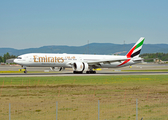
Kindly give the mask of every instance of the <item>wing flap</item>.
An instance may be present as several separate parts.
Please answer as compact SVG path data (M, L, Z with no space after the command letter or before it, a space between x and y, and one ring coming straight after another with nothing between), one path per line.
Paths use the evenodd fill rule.
M104 63L109 64L113 62L119 62L127 60L129 58L121 58L123 59L119 58L121 59L115 59L111 60L110 58L110 60L106 60L94 61L89 61L87 62L89 65L100 64L98 63L102 63L106 64Z

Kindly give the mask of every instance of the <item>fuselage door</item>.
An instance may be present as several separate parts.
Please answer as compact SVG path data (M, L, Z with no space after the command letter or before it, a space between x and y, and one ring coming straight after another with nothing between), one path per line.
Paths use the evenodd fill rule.
M30 55L28 58L29 62L32 62L33 60L33 59Z
M83 58L81 56L80 58L79 56L78 61L83 62Z

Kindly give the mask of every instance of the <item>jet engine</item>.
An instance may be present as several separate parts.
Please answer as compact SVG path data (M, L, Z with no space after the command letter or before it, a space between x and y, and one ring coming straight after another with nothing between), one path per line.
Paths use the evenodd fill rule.
M82 62L77 62L73 63L73 70L77 72L79 72L88 71L89 67L90 66L86 63Z

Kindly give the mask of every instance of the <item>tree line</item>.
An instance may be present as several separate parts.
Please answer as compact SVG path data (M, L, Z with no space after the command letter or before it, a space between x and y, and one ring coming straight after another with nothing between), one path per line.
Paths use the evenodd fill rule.
M146 54L141 54L140 57L145 58L143 59L147 62L153 62L153 59L157 58L163 61L168 61L168 53L144 53ZM7 59L15 58L18 57L14 55L10 55L8 52L2 56L0 56L0 62L4 62L5 63Z
M146 53L139 56L145 59L143 60L146 62L153 62L153 59L157 58L163 61L168 61L168 53Z
M7 58L8 59L14 58L18 57L14 55L10 55L8 52L2 56L0 56L0 64L1 62L6 63Z

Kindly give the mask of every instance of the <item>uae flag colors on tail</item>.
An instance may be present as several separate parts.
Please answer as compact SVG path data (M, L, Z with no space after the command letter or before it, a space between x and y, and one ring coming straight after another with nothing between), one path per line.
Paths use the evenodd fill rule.
M140 52L142 48L143 43L145 39L144 37L141 37L137 42L131 49L127 54L127 56L126 54L127 58L139 57Z

